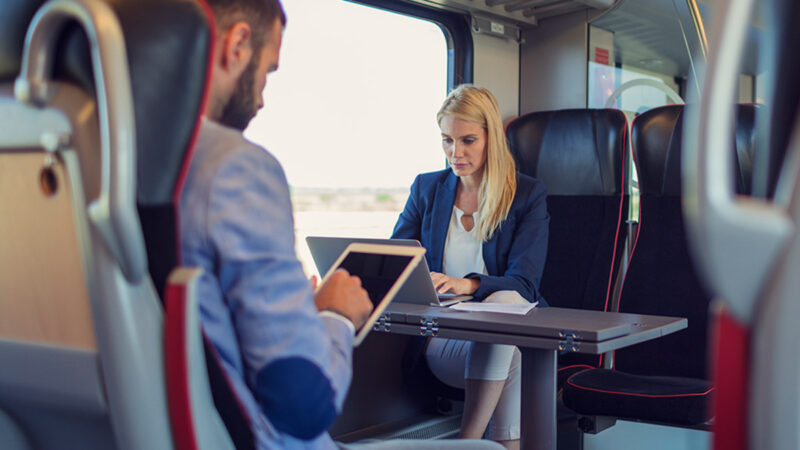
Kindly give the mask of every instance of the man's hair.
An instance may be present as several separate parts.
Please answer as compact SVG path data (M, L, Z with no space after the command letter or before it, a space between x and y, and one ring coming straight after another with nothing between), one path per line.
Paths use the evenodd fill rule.
M251 40L254 51L259 51L264 43L264 39L268 34L276 19L280 20L281 26L286 26L287 19L280 0L206 0L213 12L215 19L218 33L226 32L237 22L243 21L249 24L252 30Z

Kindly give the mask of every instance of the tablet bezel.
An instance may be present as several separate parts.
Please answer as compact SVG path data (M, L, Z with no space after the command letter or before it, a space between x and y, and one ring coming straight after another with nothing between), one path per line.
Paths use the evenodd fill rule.
M350 253L364 253L403 256L411 256L411 259L384 296L376 305L364 324L356 333L353 343L354 347L360 345L379 317L398 292L400 288L423 257L426 251L424 247L405 246L359 243L350 243L331 266L319 285L323 286L339 266Z

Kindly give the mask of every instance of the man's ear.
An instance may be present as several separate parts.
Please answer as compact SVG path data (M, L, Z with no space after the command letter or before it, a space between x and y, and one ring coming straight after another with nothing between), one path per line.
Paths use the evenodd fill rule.
M230 75L237 78L247 67L253 55L252 43L251 39L252 33L250 25L243 21L239 21L232 25L230 29L223 35L221 68Z

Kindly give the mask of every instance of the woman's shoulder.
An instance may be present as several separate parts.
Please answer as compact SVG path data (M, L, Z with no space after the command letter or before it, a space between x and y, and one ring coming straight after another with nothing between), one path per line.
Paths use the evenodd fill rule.
M538 179L518 172L517 177L517 186L514 200L513 200L510 213L512 213L518 218L530 215L538 217L546 217L547 213L546 202L546 189L543 182Z
M426 186L442 182L447 179L451 172L450 168L440 170L431 172L422 173L416 176L414 183L419 185Z
M517 175L517 194L522 195L536 197L546 195L546 188L541 180L518 172Z

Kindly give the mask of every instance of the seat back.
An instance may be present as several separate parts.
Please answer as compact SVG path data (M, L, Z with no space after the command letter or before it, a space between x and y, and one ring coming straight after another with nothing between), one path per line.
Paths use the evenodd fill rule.
M706 90L695 113L696 128L687 134L686 145L692 158L687 168L699 182L686 187L692 208L687 208L687 218L692 234L692 248L719 300L715 306L714 380L717 385L713 448L730 450L799 448L800 397L796 388L800 372L800 357L793 338L800 313L800 263L798 181L800 174L797 163L800 97L799 70L794 49L800 44L800 3L790 0L769 0L761 2L731 2L728 15L713 23L704 85L715 87ZM765 104L758 117L758 142L753 175L753 198L744 200L733 196L728 186L715 175L728 154L716 147L726 140L729 127L717 120L729 110L734 90L725 88L738 82L737 74L721 68L732 61L739 62L752 51L742 42L731 42L728 36L739 36L750 27L749 21L738 20L745 14L754 14L756 3L764 34L759 39L759 96Z
M517 163L519 171L542 180L547 188L547 205L550 216L550 230L546 263L540 289L544 297L551 306L597 310L606 310L609 306L614 281L618 274L626 232L623 221L627 213L628 197L625 171L627 123L624 114L617 110L573 109L530 113L517 118L508 125L506 132L511 150ZM589 362L598 365L598 357L582 357L563 355L562 362Z
M741 104L736 108L735 127L735 144L739 170L739 181L737 181L737 192L743 195L751 195L754 189L753 182L753 167L755 159L756 137L756 131L757 127L756 120L757 113L761 107L757 104Z
M173 444L166 391L163 347L164 321L158 287L179 258L174 223L167 215L180 184L202 108L211 41L206 13L195 1L118 1L111 6L98 0L58 0L47 3L33 15L42 2L17 0L4 7L0 29L0 145L0 331L0 431L18 436L17 448L173 448ZM154 285L148 271L146 248L163 250L159 256L151 256ZM159 236L148 229L168 230Z
M670 105L652 109L638 116L632 124L632 147L639 180L640 198L639 229L621 291L619 311L623 312L687 317L689 326L686 330L646 343L616 351L614 363L615 368L627 372L645 375L679 376L708 379L707 365L709 305L711 296L699 280L695 264L689 254L682 212L682 187L681 164L684 105ZM751 162L755 112L757 105L738 105L736 118L737 126L736 144L738 153ZM740 165L735 157L733 161L737 192L750 191L751 164Z

